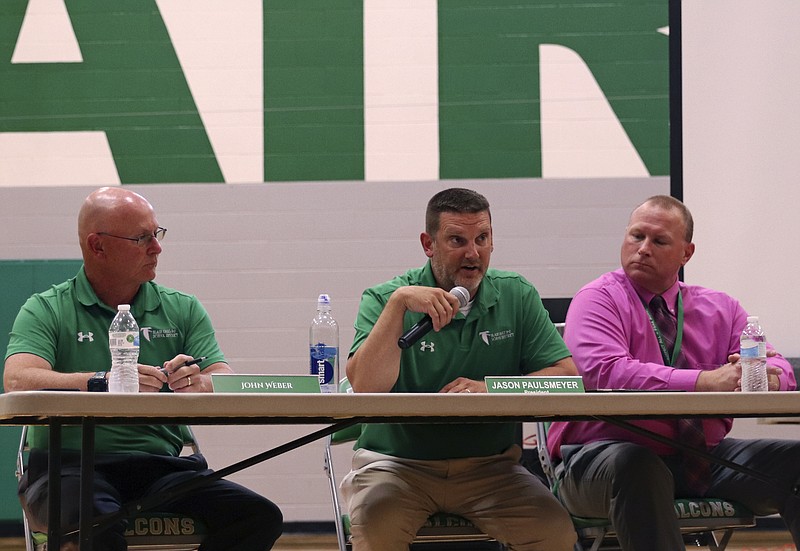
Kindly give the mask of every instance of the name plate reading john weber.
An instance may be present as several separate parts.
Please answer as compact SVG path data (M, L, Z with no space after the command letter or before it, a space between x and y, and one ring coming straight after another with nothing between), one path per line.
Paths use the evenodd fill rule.
M250 375L228 374L212 374L212 381L214 392L227 393L321 393L317 375Z
M583 382L581 376L511 376L509 377L485 377L488 393L585 393Z

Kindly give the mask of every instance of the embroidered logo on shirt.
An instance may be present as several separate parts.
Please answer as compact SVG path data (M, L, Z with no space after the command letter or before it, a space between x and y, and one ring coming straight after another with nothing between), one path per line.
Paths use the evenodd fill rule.
M419 350L422 352L428 351L430 352L434 352L435 343L433 342L428 343L427 341L421 341Z
M177 329L155 329L151 327L142 327L141 329L142 335L146 341L150 342L155 339L164 338L175 338L179 335Z
M514 338L515 334L511 329L494 332L488 331L484 331L478 332L482 340L487 346L495 342Z
M93 333L88 331L85 335L82 331L77 333L77 338L78 342L83 342L88 339L89 342L93 342Z

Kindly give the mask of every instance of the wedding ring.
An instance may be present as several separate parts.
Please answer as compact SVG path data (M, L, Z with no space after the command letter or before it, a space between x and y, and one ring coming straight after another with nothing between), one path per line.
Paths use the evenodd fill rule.
M190 386L192 385L191 378L190 376L187 376L188 385L186 386Z
M465 388L465 392L470 393L471 393L471 390L467 388L466 390Z

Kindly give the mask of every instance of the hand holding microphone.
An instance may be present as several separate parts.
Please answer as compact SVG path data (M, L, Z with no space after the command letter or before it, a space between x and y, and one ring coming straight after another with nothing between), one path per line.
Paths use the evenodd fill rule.
M420 321L413 326L400 337L398 341L398 346L402 349L407 349L420 339L424 335L428 333L433 327L432 319L429 315L425 315ZM465 288L460 286L456 286L449 292L458 298L460 307L466 306L470 299L469 291Z

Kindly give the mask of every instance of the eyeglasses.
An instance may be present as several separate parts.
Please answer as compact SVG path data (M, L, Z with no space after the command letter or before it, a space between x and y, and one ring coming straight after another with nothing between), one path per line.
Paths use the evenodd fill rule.
M153 239L155 239L160 242L164 239L167 229L159 226L154 232L141 235L137 237L128 237L120 236L104 232L97 232L98 235L103 235L135 242L138 247L150 245Z

